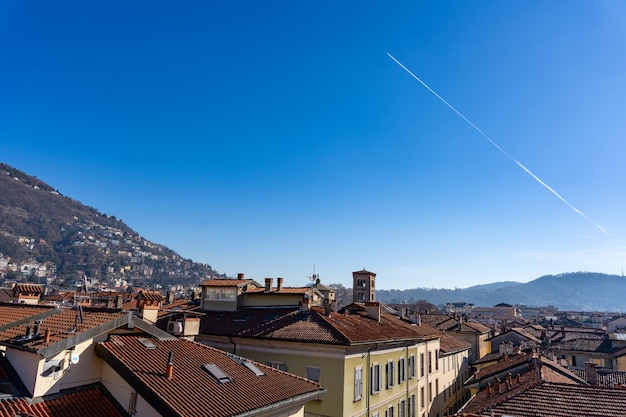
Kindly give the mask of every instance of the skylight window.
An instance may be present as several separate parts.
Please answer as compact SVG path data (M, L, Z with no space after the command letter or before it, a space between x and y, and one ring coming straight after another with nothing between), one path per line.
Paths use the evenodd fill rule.
M137 340L147 349L150 350L156 349L157 347L152 341L146 338L141 338Z
M256 376L261 376L265 375L253 362L246 360L245 359L242 363L245 367L252 371Z
M216 364L212 363L208 364L203 365L203 368L207 371L221 384L231 382L231 378L222 371Z
M261 376L265 375L254 363L245 358L235 355L231 353L227 353L227 356L234 361L244 366L254 373L257 376Z

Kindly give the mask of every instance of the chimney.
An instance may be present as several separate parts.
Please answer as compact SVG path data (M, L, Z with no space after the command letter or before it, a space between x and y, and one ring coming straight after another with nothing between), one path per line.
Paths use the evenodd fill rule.
M238 273L237 275L237 279L239 280L243 280L245 275L244 273Z
M115 308L120 310L123 304L123 296L121 295L117 295L115 298Z
M520 373L517 373L516 376L516 383L518 383L518 385L521 381L521 377Z
M168 381L173 379L173 353L171 350L169 353L168 361L166 367L165 375Z
M271 291L273 280L273 278L265 278L265 292L267 293Z
M492 385L491 383L487 383L487 396L490 397L492 396L493 392Z
M36 320L34 326L34 336L35 336L39 335L42 322L41 320Z
M305 294L300 302L300 307L301 311L309 311L310 309L310 300L307 294Z
M507 372L505 376L505 379L509 384L512 380L512 374L509 372Z
M283 279L284 278L281 277L277 278L277 292L280 292L282 290L283 284Z
M585 365L585 369L586 379L589 384L593 386L597 386L598 384L598 378L596 369L594 364L586 361Z
M368 317L377 321L378 322L380 322L381 314L381 306L380 302L374 302L365 302L365 306L367 313Z
M166 304L170 304L174 302L175 298L175 294L170 290L169 289L166 293Z
M44 332L44 343L49 343L50 341L50 329L48 328L46 328Z
M496 377L494 381L494 392L496 393L500 393L500 383L499 378Z
M26 325L26 332L25 336L28 338L31 338L33 335L33 327L30 323Z

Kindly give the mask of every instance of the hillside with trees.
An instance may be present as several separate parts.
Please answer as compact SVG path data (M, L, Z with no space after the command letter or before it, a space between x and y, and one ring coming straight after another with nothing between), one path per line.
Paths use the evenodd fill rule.
M54 280L60 285L70 285L84 275L95 281L116 284L124 281L133 286L193 285L212 276L220 275L210 266L185 259L166 247L146 240L114 216L101 213L95 209L63 195L46 183L6 164L0 164L0 273L9 279L39 282Z

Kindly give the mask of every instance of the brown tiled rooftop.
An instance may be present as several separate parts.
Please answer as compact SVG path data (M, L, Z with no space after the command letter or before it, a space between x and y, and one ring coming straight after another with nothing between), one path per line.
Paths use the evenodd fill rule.
M104 388L98 386L92 387L60 395L56 395L51 399L35 403L31 403L25 399L9 399L0 401L0 417L32 416L37 417L82 417L87 416L110 417L120 417L125 416L104 393Z
M442 353L452 353L471 348L471 344L463 340L457 338L448 334L444 334L440 339L440 349Z
M200 286L219 287L230 287L244 285L253 283L254 285L255 281L251 279L213 279L206 281L199 284Z
M5 305L0 307L0 345L16 347L22 349L38 351L71 337L79 335L87 331L116 320L124 320L129 313L117 310L85 308L81 310L67 309L55 309L51 307L22 307L18 305ZM34 318L39 318L39 333L37 334L34 328ZM30 326L32 337L26 338ZM44 334L48 332L48 341L46 342Z
M535 379L521 383L510 391L488 397L486 392L479 393L459 412L458 416L473 415L484 415L522 417L593 417L626 416L626 389L609 388L545 382Z
M208 312L201 319L201 334L258 338L346 345L365 342L440 337L442 333L427 325L417 326L401 320L392 314L382 313L380 321L367 317L367 313L359 309L347 310L325 314L322 308L313 307L310 311L302 311L296 308L243 308L234 312Z
M253 362L263 375L258 376L240 362L224 352L205 345L182 339L160 340L153 338L148 339L155 347L150 349L141 343L142 336L111 336L108 341L96 344L96 353L121 375L154 407L165 415L180 416L205 416L216 417L237 415L292 399L303 401L319 396L323 391L317 383ZM207 364L214 364L231 379L223 384L203 367ZM173 356L173 368L171 380L167 378L165 371L170 352Z

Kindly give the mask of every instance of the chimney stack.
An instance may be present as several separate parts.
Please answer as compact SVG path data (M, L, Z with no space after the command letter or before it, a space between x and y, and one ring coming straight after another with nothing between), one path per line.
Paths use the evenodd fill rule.
M367 314L368 317L377 321L378 322L380 322L381 316L381 306L380 302L372 301L374 302L365 302L365 307Z
M46 328L44 332L44 343L49 343L50 341L50 329L48 328Z
M273 278L265 278L265 292L268 293L271 291L273 280Z
M280 292L282 290L283 284L283 279L282 277L278 277L277 280L277 292Z
M499 378L496 377L494 381L494 392L496 393L500 393L500 383Z
M586 379L589 384L593 386L597 386L598 384L598 379L597 372L593 363L587 362L585 364L585 369Z
M169 353L168 362L166 366L165 377L166 375L167 380L172 380L173 378L173 353L171 350Z
M246 274L243 273L239 273L237 274L237 278L238 280L242 280L244 279L244 275Z

